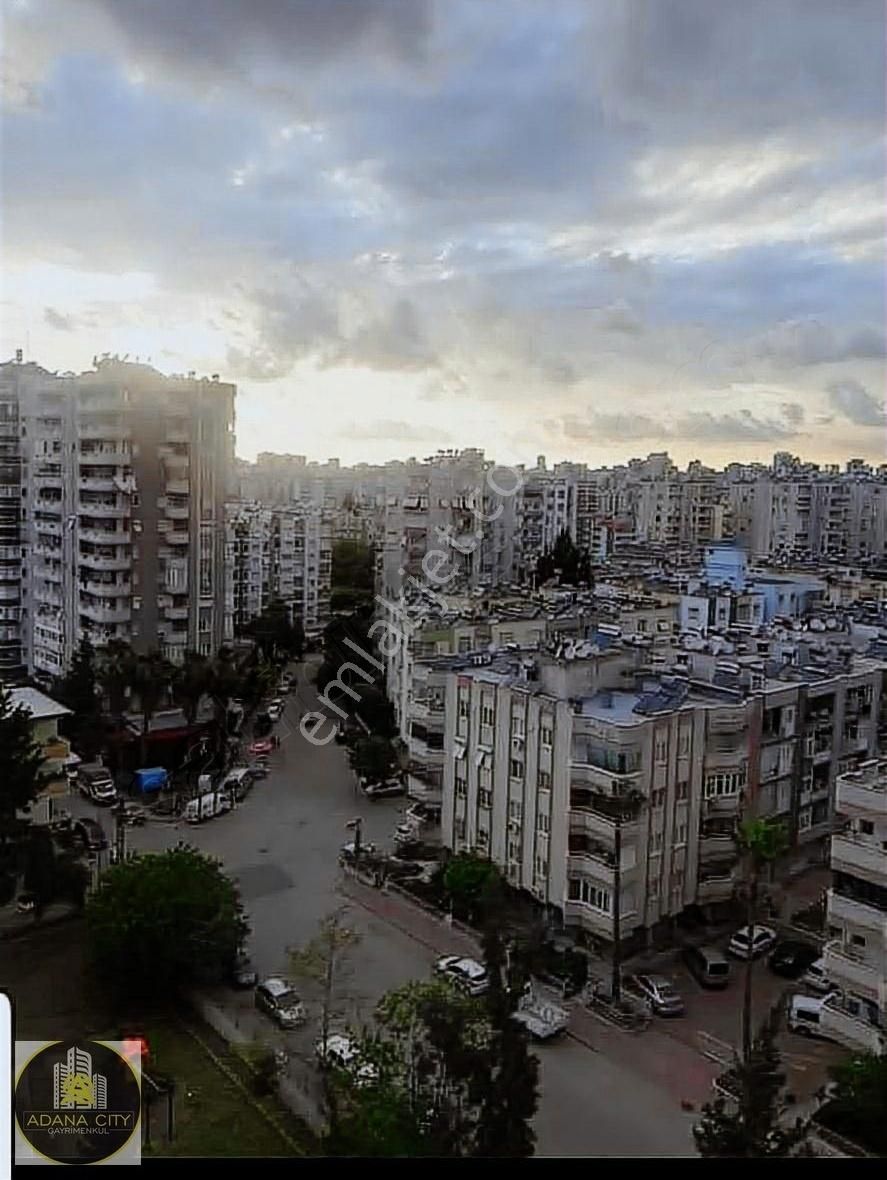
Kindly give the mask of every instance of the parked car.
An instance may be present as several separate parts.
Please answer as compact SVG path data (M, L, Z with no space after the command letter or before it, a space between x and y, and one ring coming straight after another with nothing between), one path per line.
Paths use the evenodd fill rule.
M247 794L253 783L253 777L249 767L235 767L228 771L220 785L220 789L231 792L236 802L240 802Z
M101 805L109 805L117 801L117 792L112 775L108 769L103 766L93 764L91 765L81 765L78 771L78 783L81 793L94 803Z
M265 756L261 757L249 763L247 767L251 777L254 780L262 779L267 777L270 771L270 767Z
M711 946L697 946L688 943L682 950L682 958L691 974L701 986L713 989L723 989L728 985L730 974L730 964L721 951Z
M825 973L824 961L823 957L817 957L810 965L802 976L801 981L804 985L819 993L827 993L833 990L833 985Z
M277 723L282 716L284 710L282 703L270 703L267 709L267 715L270 719L272 723Z
M283 673L279 679L278 688L278 692L282 695L287 694L290 690L293 684L293 680L289 673Z
M796 994L790 1000L787 1017L787 1026L789 1030L803 1036L831 1039L828 1035L823 1033L821 1022L821 1015L826 999Z
M349 842L342 846L339 858L340 864L353 864L355 860L356 850L356 846L354 842ZM371 857L375 857L377 853L376 846L370 842L362 842L360 846L360 854L361 860Z
M804 973L818 958L819 952L812 944L796 940L788 940L778 944L770 954L768 961L769 968L775 974L784 978L795 979Z
M746 926L737 931L731 938L727 948L729 954L739 959L757 958L765 954L773 948L777 940L776 932L772 928L757 925L752 929Z
M287 1029L296 1027L305 1021L306 1015L303 1003L289 982L278 977L272 977L265 980L256 988L255 999L256 1006L267 1014L282 1028Z
M273 748L273 744L270 739L264 737L253 742L248 748L248 754L254 757L264 755L270 755Z
M249 957L245 952L241 951L237 956L231 968L230 979L232 986L239 989L245 989L256 987L258 980L258 975Z
M28 892L23 892L17 897L16 908L18 913L25 914L33 913L37 907L38 898L35 894Z
M405 785L401 780L395 779L390 779L380 783L370 784L363 785L364 793L368 799L374 800L382 798L400 796L406 793L406 789Z
M315 1044L315 1051L322 1065L346 1071L354 1076L359 1086L369 1085L378 1080L378 1069L372 1062L362 1062L359 1048L351 1038L343 1034L332 1034L327 1036L326 1041L320 1040Z
M450 980L470 995L475 996L484 994L489 989L489 980L485 967L475 960L457 955L446 955L437 961L434 969L436 973Z
M97 821L87 818L83 818L74 823L72 830L75 837L83 842L88 851L95 852L106 850L109 845L108 840L102 827Z
M143 826L147 818L147 813L145 808L136 804L126 803L120 803L115 809L115 813L119 816L121 821L125 826L130 827Z
M671 981L661 975L649 974L629 974L623 980L624 989L647 1000L655 1014L663 1016L679 1016L684 1014L685 1009L683 1000Z

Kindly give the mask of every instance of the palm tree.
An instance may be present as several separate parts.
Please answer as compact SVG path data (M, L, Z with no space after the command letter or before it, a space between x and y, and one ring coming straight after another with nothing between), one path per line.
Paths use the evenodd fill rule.
M153 651L137 657L133 669L132 685L138 697L142 719L140 741L140 765L145 766L147 755L147 742L150 723L168 690L172 672L171 664L158 652Z
M211 692L213 687L213 670L210 660L198 652L190 651L185 653L183 663L175 669L173 681L173 694L176 701L183 710L189 729L195 727L200 705L204 696Z
M788 848L788 838L785 825L779 821L763 818L758 819L752 818L741 823L737 838L739 847L745 858L745 884L746 918L750 941L748 957L746 961L742 1018L742 1039L743 1061L748 1062L751 1058L753 1033L752 1026L752 985L754 961L751 952L751 941L758 917L758 895L760 875L764 867L774 863Z
M131 686L135 659L135 655L130 645L121 639L112 639L100 654L97 672L97 680L107 700L109 713L116 718L120 717L126 707L127 689Z

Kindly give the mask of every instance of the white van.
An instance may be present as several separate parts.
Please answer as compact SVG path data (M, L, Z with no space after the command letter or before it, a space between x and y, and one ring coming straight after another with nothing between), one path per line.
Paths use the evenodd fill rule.
M790 1031L806 1036L830 1039L828 1035L823 1033L821 1026L821 1013L826 1000L799 994L791 996L787 1019L787 1026Z

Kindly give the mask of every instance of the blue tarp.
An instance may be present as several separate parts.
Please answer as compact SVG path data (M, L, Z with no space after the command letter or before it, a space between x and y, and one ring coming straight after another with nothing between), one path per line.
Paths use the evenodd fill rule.
M167 785L168 773L165 768L140 769L135 772L135 783L138 789L144 793L163 789Z

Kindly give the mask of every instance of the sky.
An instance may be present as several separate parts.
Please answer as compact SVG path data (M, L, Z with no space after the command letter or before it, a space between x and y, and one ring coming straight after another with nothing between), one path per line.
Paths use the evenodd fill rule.
M502 462L569 459L602 466L666 448L680 463L766 460L782 449L822 462L885 461L885 16L880 0L354 0L2 0L4 61L0 137L3 272L0 357L19 349L49 369L81 371L105 351L150 361L164 372L216 373L238 385L238 453L248 458L264 450L373 462L477 445Z

